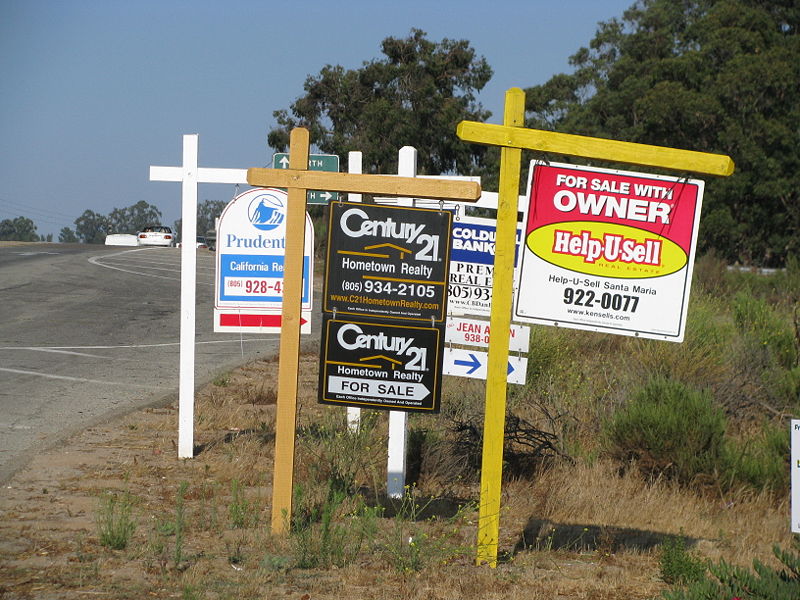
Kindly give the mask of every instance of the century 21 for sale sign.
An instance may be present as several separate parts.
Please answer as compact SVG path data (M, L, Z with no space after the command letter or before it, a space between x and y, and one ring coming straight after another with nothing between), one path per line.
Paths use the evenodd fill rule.
M552 325L679 342L683 340L703 190L703 181L632 172L551 163L547 165L532 164L530 170L529 197L515 316L520 320Z

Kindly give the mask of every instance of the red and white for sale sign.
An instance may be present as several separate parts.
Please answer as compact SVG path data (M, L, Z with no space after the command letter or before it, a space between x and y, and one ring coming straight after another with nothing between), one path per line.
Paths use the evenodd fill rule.
M515 305L515 318L523 321L679 342L683 340L704 181L650 174L553 163L546 165L533 163L531 167L528 190L529 201L519 275L520 288Z

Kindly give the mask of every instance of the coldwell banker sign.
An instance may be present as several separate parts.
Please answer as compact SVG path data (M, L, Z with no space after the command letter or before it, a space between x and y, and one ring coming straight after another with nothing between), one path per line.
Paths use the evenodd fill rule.
M473 217L460 217L452 226L452 245L450 257L450 270L448 290L448 313L456 315L461 314L489 316L491 311L491 298L495 247L496 221L492 219ZM517 229L517 247L523 232Z
M215 284L215 331L244 331L258 333L278 333L280 328L283 293L287 194L283 190L268 188L256 188L240 194L229 203L220 217L217 234L217 264ZM310 332L310 315L312 300L311 286L313 233L311 221L307 214L305 237L302 298L303 333Z
M523 254L520 269L520 288L515 306L515 318L525 321L679 342L683 340L703 190L703 181L639 173L560 164L532 165Z

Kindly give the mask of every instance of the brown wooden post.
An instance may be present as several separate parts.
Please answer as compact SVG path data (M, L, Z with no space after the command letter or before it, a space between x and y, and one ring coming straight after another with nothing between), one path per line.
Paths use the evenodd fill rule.
M272 531L279 534L286 533L292 512L293 478L298 380L305 229L306 199L306 189L291 186L288 191L284 277L278 382L275 453L272 499ZM309 132L305 129L295 129L291 131L289 165L291 169L307 169L309 154Z
M293 479L299 359L299 345L302 290L306 200L306 194L309 189L474 202L481 197L480 185L473 182L312 171L308 171L309 145L309 131L303 128L296 128L291 131L289 169L248 168L247 180L250 185L288 188L288 198L281 336L280 347L275 457L272 499L272 531L277 534L287 534L292 512Z

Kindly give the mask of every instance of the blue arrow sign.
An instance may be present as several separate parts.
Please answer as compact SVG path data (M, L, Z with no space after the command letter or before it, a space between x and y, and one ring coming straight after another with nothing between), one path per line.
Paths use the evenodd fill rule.
M481 367L481 363L477 357L473 354L469 353L470 361L462 360L454 360L454 365L461 366L469 367L471 368L467 371L467 375L471 374ZM509 361L508 365L507 374L511 374L514 370L514 366Z
M472 367L467 371L467 375L471 374L479 368L480 368L481 364L477 357L474 354L470 353L469 356L471 359L470 361L460 360L455 360L453 364L457 366L461 366Z
M443 374L453 376L486 379L487 373L488 354L482 351L453 348L448 346L444 348L443 365ZM524 384L526 379L527 365L527 358L519 356L509 356L507 371L507 379L509 383Z

